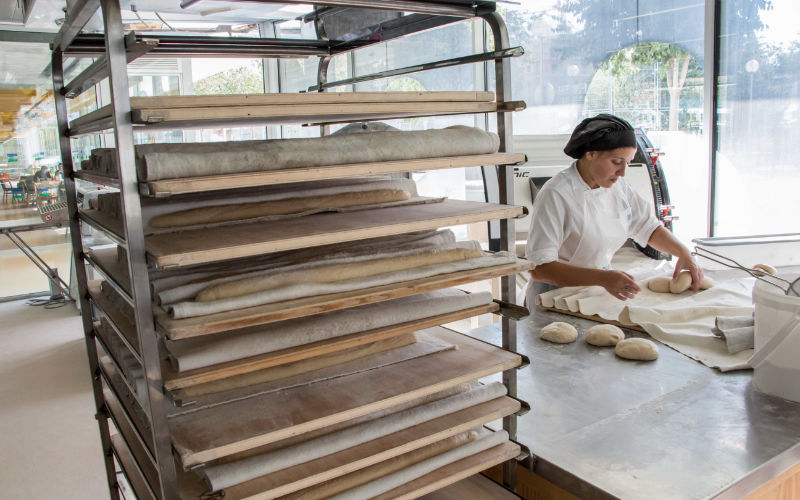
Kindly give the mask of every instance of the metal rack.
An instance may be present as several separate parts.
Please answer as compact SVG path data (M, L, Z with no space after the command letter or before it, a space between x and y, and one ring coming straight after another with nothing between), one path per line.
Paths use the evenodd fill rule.
M239 39L205 37L147 36L123 32L119 0L76 0L53 44L52 65L57 119L70 218L70 228L81 310L94 393L95 407L106 463L107 478L112 498L120 498L114 459L134 468L134 481L145 484L147 494L154 498L178 498L179 484L167 418L171 403L165 395L161 361L161 336L154 323L139 192L147 193L147 186L139 182L136 175L127 64L144 55L193 57L199 55L247 55L255 57L319 57L318 83L308 91L322 91L336 86L462 64L494 61L497 103L511 102L510 58L523 54L521 47L511 47L504 23L491 1L477 0L388 1L384 0L268 1L264 3L312 3L321 7L305 20L315 22L322 40ZM335 55L431 28L456 22L469 18L482 18L491 30L495 45L492 52L456 58L328 83L327 72L329 61ZM113 178L76 170L72 160L70 138L104 129L114 130L119 178ZM76 178L119 187L124 215L122 227L110 232L103 224L81 214L77 204ZM347 8L368 8L412 13L371 27L368 34L345 41L327 40L324 31L326 17ZM104 232L127 251L129 283L121 287L83 249L81 221ZM67 114L67 99L76 97L104 78L110 78L112 115L83 129L70 129ZM142 365L146 382L145 398L137 400L135 388L118 380L119 365L111 355L112 365L104 366L100 359L102 351L109 355L109 343L89 312L98 307L98 317L108 318L109 334L117 335ZM131 307L139 345L132 343L91 295L85 264L98 270ZM506 164L496 166L498 201L503 204L513 204L513 163L521 160L508 157ZM512 132L511 109L498 106L496 113L501 154L509 152ZM67 83L64 76L64 58L94 56L99 59ZM502 316L503 349L514 352L516 348L516 325L512 316ZM515 251L513 218L500 220L500 250ZM80 35L80 31L99 8L102 14L105 35ZM501 307L515 302L515 276L505 275L501 282ZM502 372L509 397L516 398L516 368ZM516 414L503 418L503 425L512 440L516 439ZM514 486L515 464L508 461L504 470L504 484ZM108 421L113 421L121 434L112 437ZM181 5L186 8L197 1L188 0ZM157 476L157 486L147 482ZM129 450L119 450L121 441Z

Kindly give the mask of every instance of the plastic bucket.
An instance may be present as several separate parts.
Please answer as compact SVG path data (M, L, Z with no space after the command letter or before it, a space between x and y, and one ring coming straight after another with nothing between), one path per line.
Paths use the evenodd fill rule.
M778 288L757 279L753 291L753 299L755 315L755 353L749 363L754 369L754 384L756 389L762 392L794 401L800 402L800 297L786 295ZM796 276L780 276L785 279L793 280Z

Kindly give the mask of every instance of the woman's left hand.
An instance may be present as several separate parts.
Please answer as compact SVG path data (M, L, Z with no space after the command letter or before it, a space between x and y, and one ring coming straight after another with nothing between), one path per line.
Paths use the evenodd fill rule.
M682 271L687 271L691 274L692 280L692 288L695 292L699 290L701 280L703 279L703 270L696 262L690 253L687 251L677 255L678 258L673 275L673 279L676 279Z

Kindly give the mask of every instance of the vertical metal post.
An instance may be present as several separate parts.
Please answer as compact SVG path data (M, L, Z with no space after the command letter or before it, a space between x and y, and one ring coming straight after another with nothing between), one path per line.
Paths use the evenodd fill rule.
M704 66L704 130L707 135L708 153L708 173L709 177L708 196L708 218L707 235L710 237L714 236L716 193L716 182L717 152L719 142L717 124L718 88L720 45L721 8L720 0L705 0Z
M126 54L119 0L101 0L105 36L105 42L109 68L109 79L119 173L120 189L132 295L136 305L134 314L147 381L147 401L151 422L151 427L160 482L161 497L165 499L179 498L163 389L158 338L155 330L150 293L137 177L134 160L134 148Z
M328 70L332 57L330 56L321 56L318 63L317 79L317 83L320 87L329 81L327 76ZM330 134L330 125L320 125L320 137L325 136ZM324 92L327 90L320 88L319 92Z
M111 499L116 500L120 498L111 445L108 416L103 397L99 368L97 347L94 338L92 311L89 300L85 263L83 261L83 250L77 204L77 196L70 140L68 136L68 119L66 99L60 91L64 85L63 53L56 46L52 54L52 74L56 115L63 169L63 174L69 213L69 226L72 248L73 265L75 269L78 291L77 301L80 309L94 397L96 418L98 423Z
M494 60L496 102L511 101L510 58ZM494 41L494 50L502 50L510 47L508 32L504 21L498 11L482 16L491 29ZM514 204L513 167L503 165L497 167L497 172L499 191L499 202L503 204ZM500 152L507 152L511 150L513 133L511 112L497 112L497 132L500 139ZM516 253L515 219L502 219L500 223L500 250ZM516 323L513 319L502 317L502 347L516 352ZM516 283L515 276L502 276L501 281L501 300L511 303L516 302ZM516 368L503 372L503 382L507 388L509 396L516 397L517 391L517 377ZM516 485L516 461L509 461L504 466L503 483L513 489ZM510 439L516 439L517 427L516 415L503 418L503 428L508 432Z

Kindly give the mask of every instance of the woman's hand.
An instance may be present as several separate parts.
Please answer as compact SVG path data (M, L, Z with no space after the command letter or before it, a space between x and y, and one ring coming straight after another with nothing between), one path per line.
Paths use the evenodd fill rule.
M620 300L626 300L634 297L641 289L635 282L632 276L624 272L620 271L611 270L604 272L603 282L601 284L611 295Z
M675 266L675 270L673 274L673 280L677 278L682 271L687 271L691 274L692 280L692 287L693 291L699 291L700 283L704 275L701 267L696 262L688 250L677 255L678 259Z

